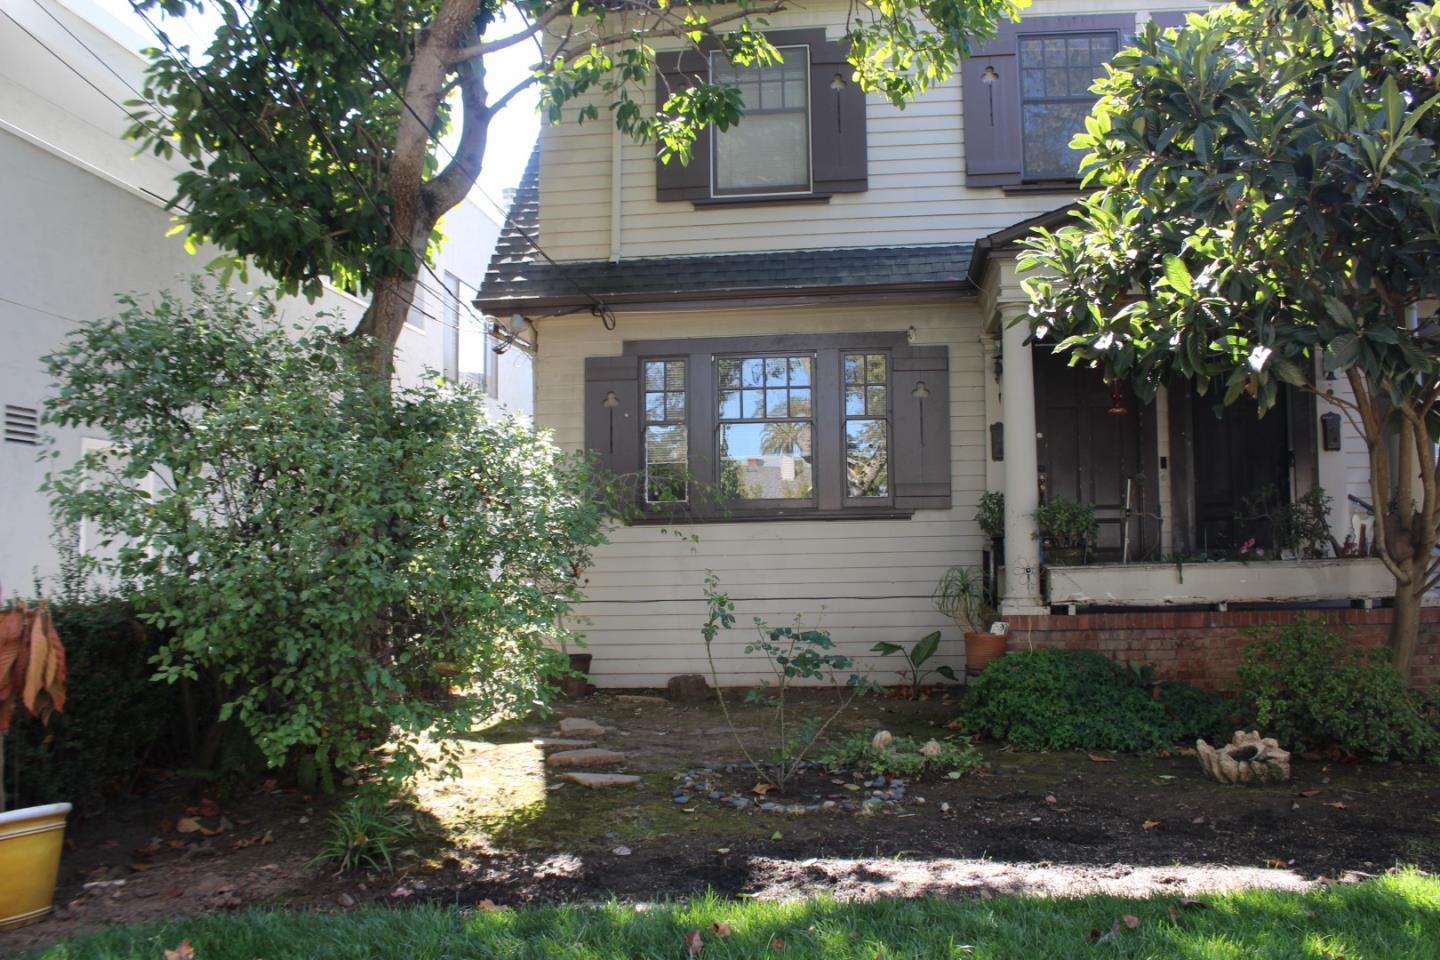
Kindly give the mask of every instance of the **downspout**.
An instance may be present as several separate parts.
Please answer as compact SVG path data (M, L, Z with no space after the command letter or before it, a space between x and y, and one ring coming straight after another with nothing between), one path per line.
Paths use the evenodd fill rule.
M611 161L610 236L610 261L618 264L622 258L622 203L623 199L622 142L622 135L618 126L612 125Z

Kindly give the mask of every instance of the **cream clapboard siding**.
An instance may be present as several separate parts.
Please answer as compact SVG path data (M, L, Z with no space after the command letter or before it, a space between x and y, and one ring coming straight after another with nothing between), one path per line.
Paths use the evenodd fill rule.
M868 191L835 196L826 204L696 207L689 203L655 201L654 146L626 141L621 146L620 256L627 258L811 248L961 243L974 240L1066 203L1068 194L1009 194L998 188L966 188L960 82L958 74L901 110L872 95L867 101ZM540 240L550 255L561 260L605 259L613 256L611 227L613 130L604 122L574 123L579 104L569 110L563 123L542 130ZM1154 11L1198 8L1205 5L1139 0L1035 0L1024 16L1137 12L1137 26ZM789 10L768 17L773 29L825 26L830 36L839 36L847 7L823 0L802 10ZM596 100L602 117L608 115L604 102Z
M679 532L700 536L694 544L652 525L616 530L584 578L587 601L582 608L596 684L611 687L655 687L678 673L708 672L699 631L705 615L702 591L706 570L713 570L737 604L738 625L717 647L719 667L727 684L748 685L763 680L761 660L740 650L754 635L751 619L758 616L777 626L789 624L797 613L831 631L841 650L874 667L876 681L895 683L894 665L867 653L880 640L910 643L936 628L945 634L943 661L959 668L964 659L958 630L933 610L929 595L940 574L953 563L977 564L981 538L972 516L985 479L984 385L978 310L970 303L891 306L796 306L668 313L621 313L613 334L589 316L541 320L535 420L569 450L583 446L583 358L621 353L623 341L690 336L759 335L802 330L808 333L898 331L915 326L917 343L945 343L950 351L953 508L947 511L919 511L909 520L735 522L686 525Z

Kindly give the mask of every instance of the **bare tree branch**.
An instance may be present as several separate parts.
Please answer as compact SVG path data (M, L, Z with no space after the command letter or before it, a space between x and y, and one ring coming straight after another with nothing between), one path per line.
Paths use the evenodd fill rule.
M484 56L523 42L543 31L550 23L570 10L570 5L562 3L553 3L524 29L508 36L494 40L487 40L477 44L456 49L448 55L448 62L453 65L475 58Z

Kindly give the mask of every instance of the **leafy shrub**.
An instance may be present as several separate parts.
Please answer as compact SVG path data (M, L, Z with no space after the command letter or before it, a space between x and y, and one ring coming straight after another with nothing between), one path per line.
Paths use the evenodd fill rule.
M1075 748L1120 751L1153 751L1167 748L1209 727L1220 709L1212 698L1197 689L1181 693L1179 684L1161 685L1162 700L1153 698L1148 681L1139 673L1120 666L1100 654L1087 651L1043 650L1013 653L992 662L972 683L963 718L967 729L1007 741L1020 749L1037 751Z
M819 757L822 766L831 771L853 770L878 775L914 777L933 772L967 774L984 765L979 754L970 744L934 740L939 750L932 755L921 753L922 745L909 737L893 737L889 749L876 749L871 735L855 734L827 748Z
M1397 671L1387 662L1370 660L1362 651L1346 650L1342 636L1319 617L1301 617L1291 624L1263 627L1254 632L1258 639L1245 648L1237 675L1239 696L1257 727L1292 749L1318 749L1331 746L1380 759L1430 759L1440 753L1440 734L1421 706L1421 699L1411 694Z
M311 863L333 863L337 875L351 870L364 869L393 874L395 847L415 834L411 814L397 803L378 791L366 790L347 799L330 818L330 833L320 851Z
M442 742L474 727L477 719L525 710L545 694L557 619L576 596L573 572L585 565L604 521L583 460L563 456L548 440L515 420L492 421L477 393L436 384L390 390L355 362L357 343L321 324L287 331L270 296L212 292L197 280L187 298L162 293L150 307L127 298L118 318L78 328L46 363L59 388L46 413L53 424L103 430L115 443L47 480L59 524L91 521L111 546L91 563L135 585L142 618L162 633L157 676L169 682L203 677L221 693L221 723L239 723L273 767L310 753L318 766L353 767L378 743L391 742L386 772L403 779L423 763L417 746L427 734Z

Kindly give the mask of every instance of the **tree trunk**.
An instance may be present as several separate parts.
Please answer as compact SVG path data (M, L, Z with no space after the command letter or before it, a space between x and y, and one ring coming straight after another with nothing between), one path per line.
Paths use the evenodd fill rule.
M1411 666L1418 642L1419 625L1421 608L1421 596L1413 586L1397 586L1393 611L1394 615L1389 640L1393 665L1407 683L1410 679ZM1418 576L1423 580L1423 570Z
M417 281L399 276L387 276L380 279L372 295L371 302L353 332L352 336L369 338L361 352L361 368L388 386L393 375L394 353L416 292Z

